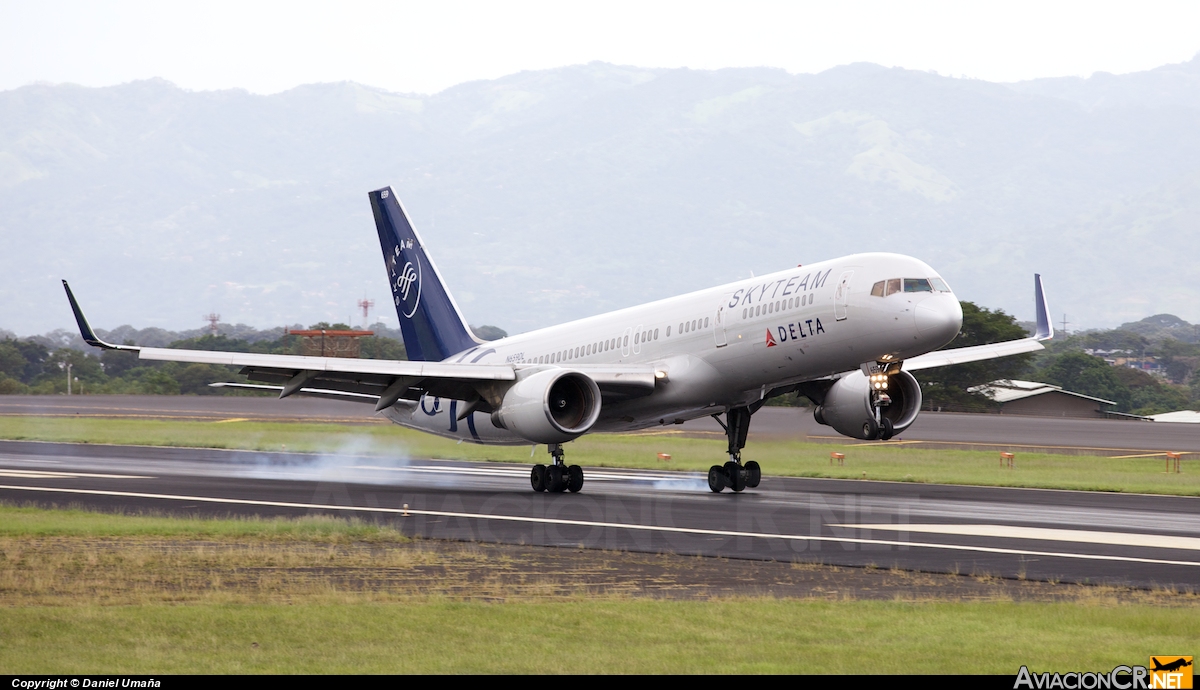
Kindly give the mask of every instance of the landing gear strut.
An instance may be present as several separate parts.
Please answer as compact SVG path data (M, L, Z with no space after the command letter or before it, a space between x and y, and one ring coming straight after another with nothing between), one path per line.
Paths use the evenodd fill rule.
M533 467L531 473L531 486L535 492L561 492L568 490L573 493L579 492L582 488L584 481L584 474L582 468L577 465L566 466L564 459L564 453L562 444L548 444L548 451L554 460L550 466L538 464Z
M712 415L725 430L728 441L728 454L730 459L723 465L715 465L710 468L708 478L710 490L718 494L727 487L736 492L759 486L761 478L761 470L757 461L750 461L742 465L741 452L746 443L750 419L753 412L749 407L730 408L726 414L727 423L722 422L719 415Z

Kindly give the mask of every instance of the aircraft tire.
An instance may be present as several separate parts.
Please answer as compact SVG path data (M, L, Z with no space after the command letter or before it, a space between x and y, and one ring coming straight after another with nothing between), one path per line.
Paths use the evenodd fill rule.
M584 483L584 474L582 468L577 465L571 465L568 469L567 488L570 492L575 493L579 492L582 488Z
M746 479L745 484L747 488L754 488L758 486L761 480L761 469L759 464L755 461L748 461L744 466Z
M547 491L556 493L561 492L566 488L566 483L564 480L562 468L557 465L551 465L546 468L545 477L545 485Z
M719 493L723 491L726 486L724 467L715 465L710 468L708 475L708 484L711 491L715 493Z
M890 419L883 417L881 423L880 440L890 440L895 434L893 425Z
M546 490L545 479L546 466L541 464L535 464L531 471L531 483L532 489L536 492L542 492Z
M746 486L745 478L742 467L737 463L733 461L728 461L724 466L724 470L728 478L727 482L729 486L733 491L738 492L742 491Z

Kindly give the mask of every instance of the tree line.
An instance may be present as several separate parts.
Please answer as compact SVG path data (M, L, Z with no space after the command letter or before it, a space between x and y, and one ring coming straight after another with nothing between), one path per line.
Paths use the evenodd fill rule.
M999 406L987 396L970 389L998 380L1019 379L1050 383L1071 391L1116 402L1115 411L1142 414L1200 408L1200 338L1195 327L1169 315L1160 315L1116 329L1055 336L1042 352L921 371L915 374L923 389L925 409L968 412L995 411ZM143 361L134 352L85 350L55 345L48 338L0 339L0 394L65 394L69 364L72 393L92 394L224 395L253 393L208 387L211 382L247 382L234 366ZM965 347L1027 337L1027 327L1000 309L994 311L963 301L963 327L947 348ZM284 334L277 337L255 339L211 334L174 340L168 348L303 355L301 337ZM360 339L363 358L401 360L408 358L398 332L376 328L378 334ZM1155 359L1163 375L1159 377L1128 366L1114 366L1084 350L1127 353L1143 360ZM492 326L474 328L479 337L490 341L506 336L504 331ZM308 327L313 330L350 330L346 324L321 322ZM794 394L771 402L775 404L807 404Z
M10 336L0 340L0 394L65 394L68 390L68 369L71 392L78 394L226 395L254 395L254 392L208 387L215 382L248 382L235 366L140 360L136 352L113 350L83 350L66 346L55 346L52 338L14 338ZM285 334L274 338L252 339L209 334L175 340L166 347L181 349L299 355L303 354L302 337ZM379 334L377 328L377 335L360 337L361 357L371 359L406 360L407 354L397 331ZM496 339L505 335L504 331L493 326L482 326L474 330L483 339ZM312 330L352 330L347 324L321 322L308 327ZM127 340L123 344L137 344Z

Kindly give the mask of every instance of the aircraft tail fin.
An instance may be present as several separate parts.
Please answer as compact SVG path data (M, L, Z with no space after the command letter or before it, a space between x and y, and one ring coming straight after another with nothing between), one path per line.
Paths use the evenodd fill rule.
M482 343L470 330L401 204L390 186L369 193L370 200L408 359L415 361L440 361Z

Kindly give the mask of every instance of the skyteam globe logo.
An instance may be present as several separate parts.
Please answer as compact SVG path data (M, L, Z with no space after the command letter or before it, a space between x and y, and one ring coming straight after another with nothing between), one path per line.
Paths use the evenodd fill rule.
M419 304L421 292L421 266L418 257L414 255L411 260L406 260L402 253L403 248L412 248L413 240L405 240L396 246L389 262L389 270L395 305L399 308L403 305L405 311L402 315L406 318L411 318L415 312ZM404 263L400 264L403 259Z

